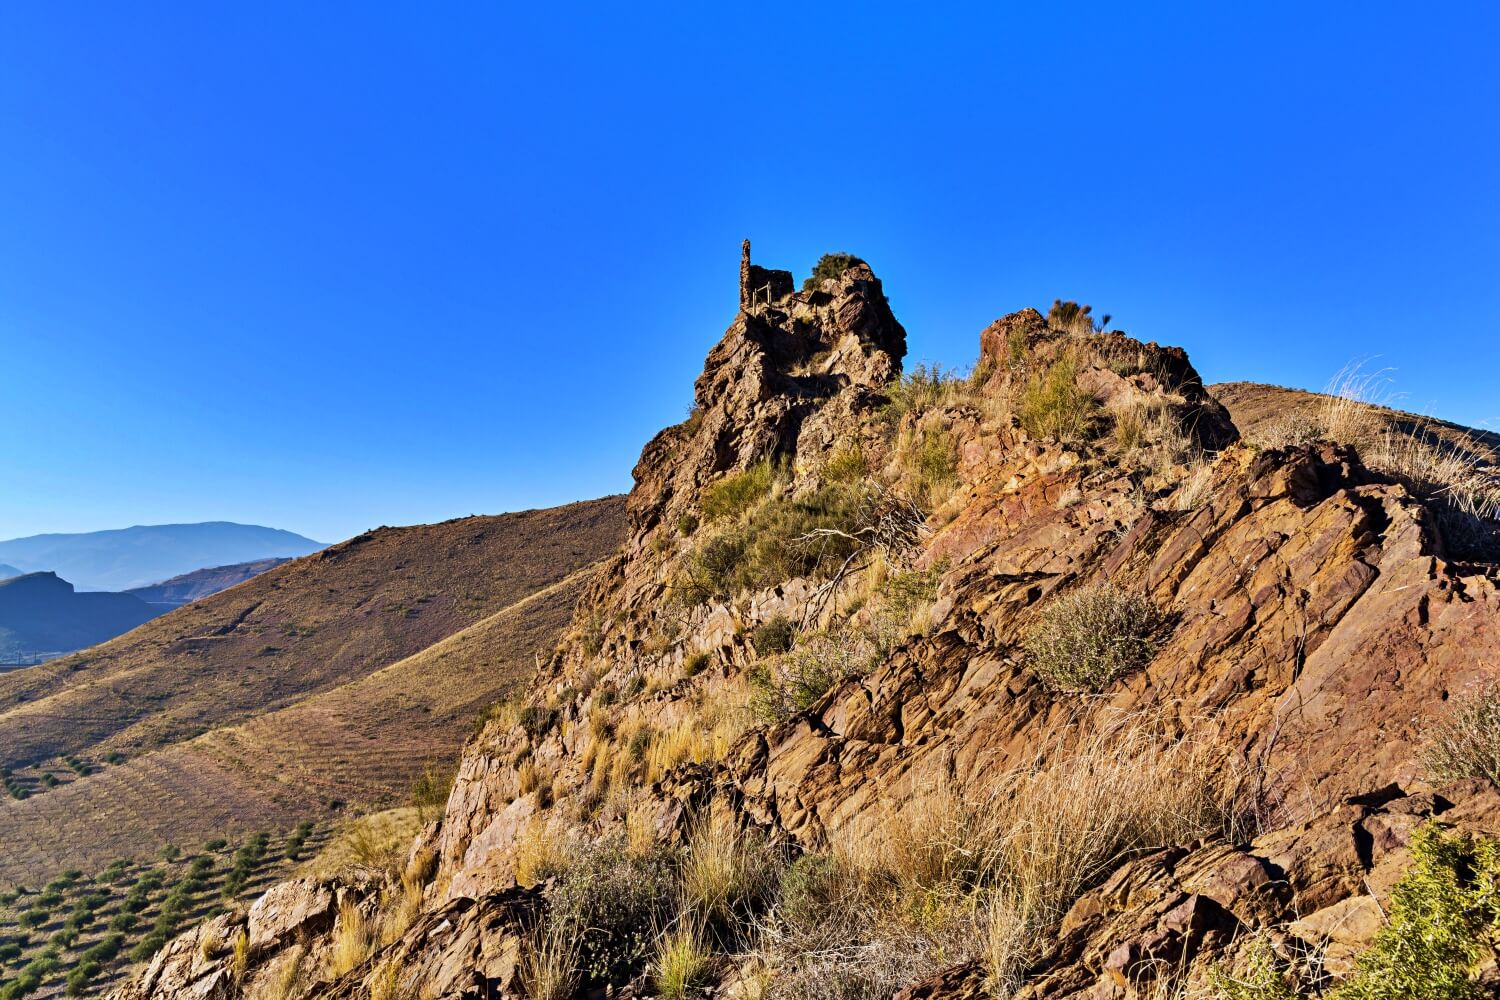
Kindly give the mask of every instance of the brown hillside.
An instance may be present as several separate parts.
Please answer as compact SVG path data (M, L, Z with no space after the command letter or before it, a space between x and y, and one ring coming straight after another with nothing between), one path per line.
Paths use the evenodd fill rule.
M36 883L69 867L94 872L118 857L148 857L164 844L198 844L218 835L235 839L256 830L281 830L349 811L363 812L405 800L412 782L429 766L447 769L485 707L516 692L516 686L533 675L536 655L547 653L570 618L590 568L586 568L407 658L335 688L315 694L286 707L141 756L0 809L0 842L11 846L0 856L0 882Z
M341 808L379 805L402 793L428 762L449 762L481 709L530 671L568 619L584 572L619 545L622 499L610 498L548 510L378 531L273 570L242 585L176 611L84 654L1 678L0 738L5 761L30 797L0 801L0 881L40 878L63 867L82 867L154 851L163 843L320 819ZM69 755L91 773L79 776L58 758ZM50 790L39 782L44 773L64 779Z
M618 542L618 497L539 511L455 520L436 525L380 529L276 568L233 589L176 610L107 643L39 667L0 676L0 755L9 767L40 763L70 752L96 763L111 751L133 756L286 706L306 696L334 688L415 653L494 614L607 554Z

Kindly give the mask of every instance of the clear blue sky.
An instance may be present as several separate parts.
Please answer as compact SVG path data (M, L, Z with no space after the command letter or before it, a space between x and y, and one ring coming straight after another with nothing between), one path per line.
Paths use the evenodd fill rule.
M219 518L274 525L331 541L370 527L545 505L624 490L642 443L683 414L704 355L733 317L739 239L752 237L758 262L805 272L823 250L851 250L873 263L909 332L913 358L966 367L981 328L1000 314L1062 296L1089 301L1135 336L1186 346L1205 377L1320 387L1349 359L1379 355L1412 407L1469 423L1500 423L1500 169L1495 4L1323 4L721 4L85 4L8 4L0 25L0 536Z

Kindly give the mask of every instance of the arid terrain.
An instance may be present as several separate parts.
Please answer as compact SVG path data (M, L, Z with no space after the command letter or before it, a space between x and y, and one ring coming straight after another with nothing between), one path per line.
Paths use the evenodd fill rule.
M1500 685L1500 504L1493 436L1395 411L1356 389L1323 395L1237 382L1206 390L1185 351L1116 334L1075 302L1007 314L980 333L978 362L966 376L902 367L907 337L868 264L828 255L798 292L791 274L751 265L746 245L737 318L707 359L690 416L645 445L628 499L371 534L269 572L84 654L0 680L0 735L14 746L7 781L24 791L67 766L75 775L0 810L6 878L34 883L10 899L17 994L62 990L67 974L123 1000L209 998L634 997L1156 1000L1493 996L1500 911L1484 888L1500 880ZM60 903L39 907L35 882L75 863L97 886L111 860L224 835L250 845L300 830L326 846L258 897L241 877L208 909L195 876L147 937L93 970L62 923L45 948L21 921L53 929ZM468 732L456 774L440 766ZM332 830L329 817L384 810Z
M871 269L854 257L826 256L799 293L790 274L751 265L746 247L738 317L708 357L689 419L652 439L636 467L624 548L585 584L570 630L532 682L499 701L466 747L443 814L384 868L327 866L182 934L118 997L494 997L1027 998L1475 997L1494 994L1500 913L1483 889L1500 875L1496 653L1500 651L1500 570L1490 438L1415 424L1359 399L1236 384L1207 392L1184 352L1115 334L1073 302L1009 314L984 330L972 374L901 371L906 339Z

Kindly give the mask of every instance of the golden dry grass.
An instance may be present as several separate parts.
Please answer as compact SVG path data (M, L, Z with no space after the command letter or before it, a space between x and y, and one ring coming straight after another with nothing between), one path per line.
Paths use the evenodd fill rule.
M347 899L340 905L330 949L329 969L335 979L359 967L369 956L374 946L375 936L365 915L358 905Z
M579 941L572 928L547 924L535 932L523 950L520 968L520 977L529 1000L570 1000L579 981Z

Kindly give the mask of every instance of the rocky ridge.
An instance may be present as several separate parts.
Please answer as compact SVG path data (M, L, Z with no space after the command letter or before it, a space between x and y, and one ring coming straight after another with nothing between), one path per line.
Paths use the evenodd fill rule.
M1218 779L1232 779L1247 811L1233 830L1128 853L1072 900L1009 987L1019 997L1139 997L1161 988L1203 988L1262 941L1284 958L1315 953L1327 977L1343 976L1377 932L1415 831L1429 820L1463 832L1497 833L1500 799L1483 781L1433 787L1417 760L1425 726L1449 697L1484 681L1500 641L1497 565L1452 559L1429 506L1334 442L1271 451L1247 445L1180 349L1056 327L1033 309L1009 315L984 330L976 371L964 380L902 381L905 337L871 268L860 262L797 293L790 273L753 266L745 249L738 314L698 378L693 416L651 440L635 470L628 540L580 600L572 632L541 672L531 701L502 709L468 745L444 816L414 843L405 879L420 895L420 911L348 969L329 968L341 932L382 919L394 883L370 877L279 885L245 913L229 913L169 946L120 997L223 997L252 994L301 969L300 996L523 996L521 964L548 906L546 878L516 878L540 842L597 841L623 829L660 844L681 844L705 815L730 816L790 856L889 842L892 830L921 828L957 790L980 798L998 775L1027 774L1113 720L1146 718L1170 738L1211 748ZM763 504L810 505L830 495L853 454L881 512L810 573L727 595L689 591L683 579L727 529L707 516L705 499L716 486L770 468L780 477ZM1028 661L1027 634L1053 597L1106 584L1150 599L1168 621L1144 664L1086 697L1055 690ZM756 718L724 708L770 656L756 644L776 622L791 622L808 641L881 633L877 653L788 712ZM979 997L999 989L979 942L905 982L898 997ZM851 548L857 566L930 585L922 610L882 633L880 597L839 563ZM764 956L740 952L720 960L717 994L749 997L777 974ZM1038 392L1080 389L1083 431L1038 432ZM876 549L893 497L921 497L922 524ZM652 733L636 761L606 733ZM672 733L699 733L691 751L662 753ZM612 995L655 995L643 975ZM816 530L776 540L781 547L813 545ZM232 943L242 930L249 947L237 965Z

